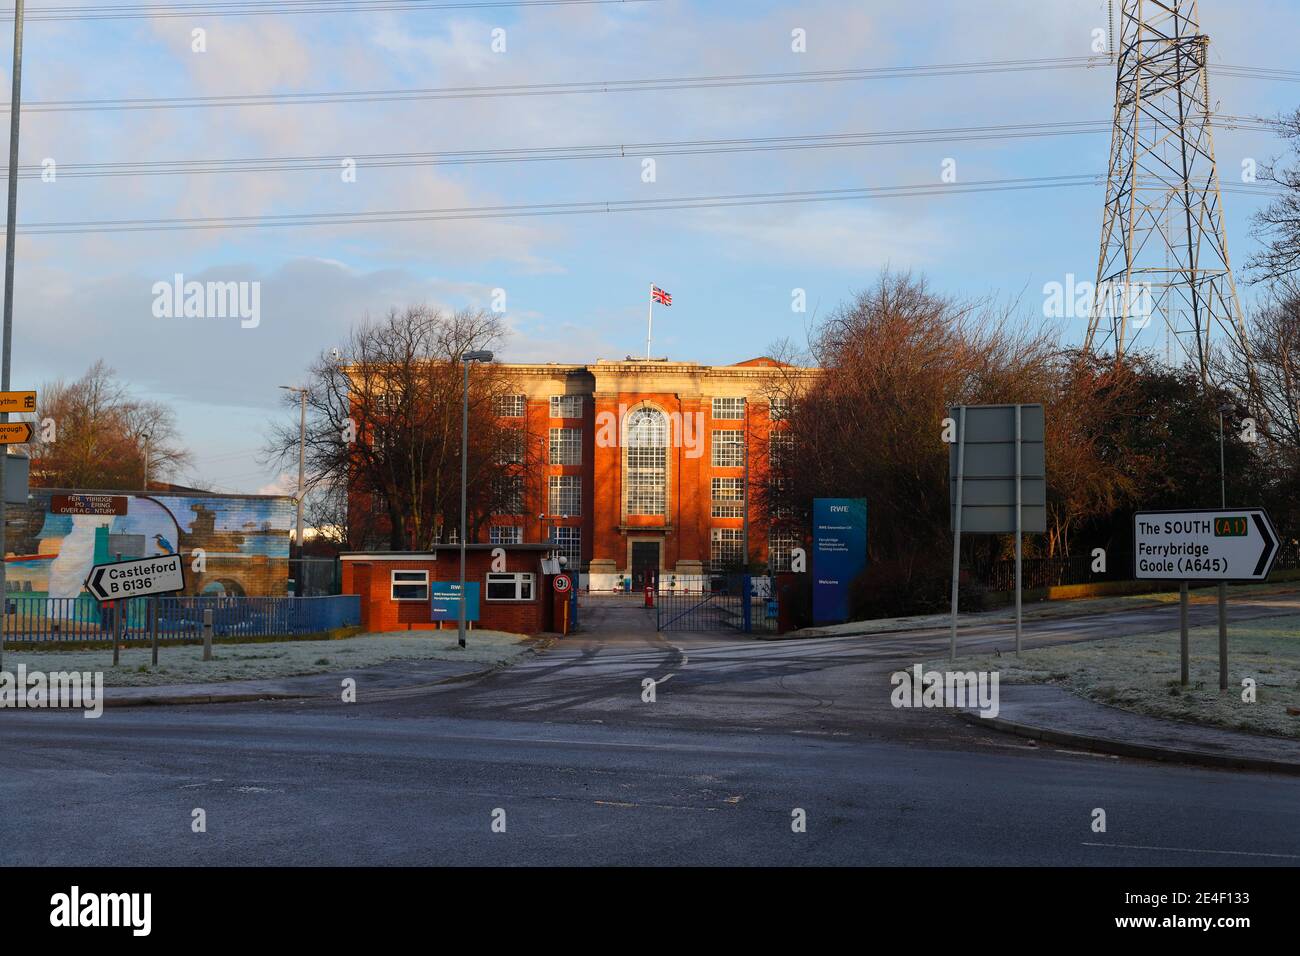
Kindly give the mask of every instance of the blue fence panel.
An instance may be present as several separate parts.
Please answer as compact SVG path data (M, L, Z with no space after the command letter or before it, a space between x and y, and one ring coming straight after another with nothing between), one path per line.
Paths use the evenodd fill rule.
M124 641L151 640L154 620L160 640L201 639L205 609L213 612L214 635L218 637L267 637L307 635L360 624L360 596L354 595L302 597L169 596L118 601L114 606L102 605L86 594L73 599L12 595L7 599L5 637L6 641L65 641L111 640L116 615L121 615Z

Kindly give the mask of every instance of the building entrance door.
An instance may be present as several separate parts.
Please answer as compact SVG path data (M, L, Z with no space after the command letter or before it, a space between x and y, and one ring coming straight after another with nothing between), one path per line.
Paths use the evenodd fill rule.
M632 541L631 561L632 589L640 592L647 584L657 588L660 562L660 543L656 541Z

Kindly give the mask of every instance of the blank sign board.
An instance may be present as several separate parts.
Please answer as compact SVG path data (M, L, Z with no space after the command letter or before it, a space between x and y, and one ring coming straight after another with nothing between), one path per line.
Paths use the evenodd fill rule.
M1020 462L1021 530L1028 533L1041 533L1046 531L1045 431L1043 406L1038 404L966 406L963 435L961 406L951 409L949 414L956 424L955 440L949 445L950 515L955 520L959 456L960 452L962 483L961 531L975 533L1014 533L1016 529L1016 410L1020 408Z

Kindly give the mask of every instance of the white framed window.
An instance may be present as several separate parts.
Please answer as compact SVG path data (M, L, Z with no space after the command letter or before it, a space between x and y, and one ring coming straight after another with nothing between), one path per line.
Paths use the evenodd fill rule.
M530 601L534 599L534 575L530 573L489 573L487 576L486 589L488 601Z
M490 529L489 539L491 544L518 544L523 542L523 530L521 526L511 525L493 525Z
M711 529L710 552L711 565L714 569L739 566L743 561L742 529L715 528Z
M788 396L774 396L769 399L769 418L773 421L785 421L789 419L791 411L791 402Z
M743 503L744 499L743 482L742 478L725 478L713 477L711 483L712 517L743 517Z
M580 517L582 512L581 493L581 477L569 475L549 476L548 514L554 516Z
M742 430L713 430L712 438L711 463L713 467L742 467L744 458L744 436Z
M496 414L501 417L509 417L514 418L523 417L525 413L525 395L504 395L496 397L494 401Z
M583 413L583 395L556 395L550 397L550 418L581 418Z
M720 420L743 420L744 416L745 401L744 397L712 398L712 418Z
M769 436L769 467L774 470L780 470L789 467L792 461L792 454L794 450L794 435L787 431L774 431Z
M519 475L499 475L494 478L494 504L493 513L504 515L518 515L523 513L523 477Z
M562 428L551 428L550 433L549 460L551 464L562 465L576 465L581 464L582 429Z
M429 586L429 572L412 570L393 570L391 574L390 587L390 598L395 601L428 601L430 597Z
M627 418L625 435L627 492L626 510L628 515L665 515L667 506L668 442L668 427L666 418L662 412L653 408L642 407L633 411Z
M501 452L499 456L498 463L503 465L524 463L525 435L522 429L512 429L510 434L503 435L501 439L502 445Z
M378 415L386 415L396 411L400 403L401 395L400 390L394 387L375 391L370 398L369 404L372 411Z
M798 539L794 531L773 529L769 534L769 567L774 572L785 572L791 570L791 550L798 545Z
M567 560L565 567L569 572L577 572L581 564L581 527L555 526L550 529L550 542L553 550L565 556Z

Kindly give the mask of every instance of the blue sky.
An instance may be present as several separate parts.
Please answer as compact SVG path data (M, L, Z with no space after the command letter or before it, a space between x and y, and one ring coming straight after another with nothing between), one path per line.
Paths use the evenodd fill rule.
M1018 299L1027 321L1039 321L1043 284L1095 272L1103 192L1090 186L1026 192L503 220L19 237L13 386L77 376L102 357L140 392L171 403L203 477L221 490L273 491L293 484L255 460L269 421L280 414L278 384L297 382L312 356L340 340L352 322L408 304L488 306L493 288L504 288L513 336L500 357L507 361L593 360L643 352L647 285L653 281L674 294L672 309L657 309L655 354L725 364L760 354L777 338L802 339L808 321L870 283L884 266L924 272L937 288L960 295ZM443 87L804 71L1089 55L1093 30L1107 25L1099 0L848 2L667 1L602 6L29 23L24 62L24 102L282 92ZM140 111L23 112L22 164L249 158L593 145L1110 119L1114 72L1100 69L646 92ZM1109 135L658 157L655 182L642 182L643 149L618 159L397 168L359 167L356 182L344 182L337 169L21 181L19 222L284 214L648 198L938 183L945 158L956 160L958 181L1104 172ZM1201 0L1213 62L1294 69L1300 5L1280 0ZM174 276L262 282L262 324L243 330L236 320L158 319L151 314L152 286ZM1213 94L1224 114L1272 116L1300 105L1300 84L1211 77ZM1222 130L1216 136L1221 176L1237 178L1244 157L1264 162L1284 148L1267 134ZM1227 195L1228 239L1235 265L1250 257L1253 197ZM795 288L807 290L808 314L790 311ZM194 28L206 29L206 53L191 51ZM806 30L807 52L790 50L794 29ZM495 28L505 29L506 52L492 52ZM1076 340L1084 329L1067 321L1062 337Z

